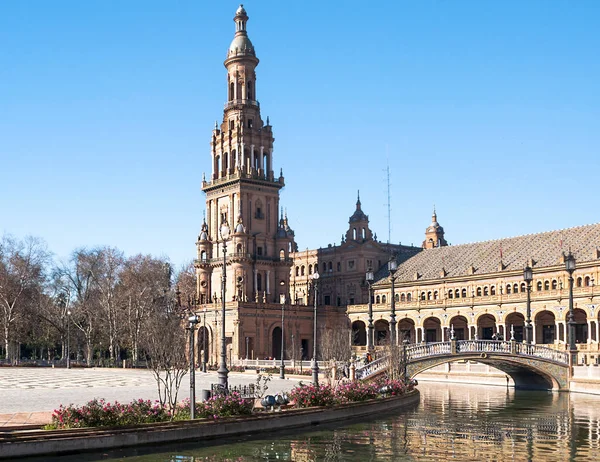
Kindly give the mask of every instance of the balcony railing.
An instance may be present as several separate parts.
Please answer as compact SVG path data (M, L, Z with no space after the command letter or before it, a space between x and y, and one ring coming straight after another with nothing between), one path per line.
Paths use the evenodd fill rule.
M225 110L238 106L250 106L254 107L259 108L260 106L259 102L255 100L243 99L234 99L236 100L232 100L225 103L224 108Z

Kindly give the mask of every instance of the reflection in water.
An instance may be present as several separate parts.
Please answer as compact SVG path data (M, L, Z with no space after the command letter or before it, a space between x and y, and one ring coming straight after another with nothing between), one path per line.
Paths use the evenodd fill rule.
M196 443L117 451L100 456L91 454L84 459L81 454L75 458L61 457L60 461L79 460L127 460L139 462L262 461L274 460L303 461L430 461L446 459L488 461L591 461L600 459L600 396L574 395L559 393L508 390L498 387L427 383L420 385L421 401L419 406L401 415L374 416L374 420L338 428L325 426L310 432L286 432L259 436L263 439L239 438L203 444Z

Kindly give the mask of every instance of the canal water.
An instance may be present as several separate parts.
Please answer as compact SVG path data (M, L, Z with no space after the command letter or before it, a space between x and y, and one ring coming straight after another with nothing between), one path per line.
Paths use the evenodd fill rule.
M57 458L61 461L95 460L149 462L252 461L407 461L533 461L537 462L564 461L600 461L600 396L532 391L521 391L490 386L422 383L418 387L421 393L421 403L403 414L376 415L371 419L340 426L315 427L306 431L293 431L232 438L225 441L168 445Z

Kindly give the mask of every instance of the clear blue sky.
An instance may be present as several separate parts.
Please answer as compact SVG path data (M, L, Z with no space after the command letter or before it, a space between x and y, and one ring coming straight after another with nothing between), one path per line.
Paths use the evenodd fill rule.
M387 193L385 168L388 157L391 174L392 242L421 244L434 203L450 244L501 238L598 222L600 155L600 1L480 1L344 2L255 0L244 2L250 18L247 29L259 56L257 91L264 117L269 116L275 133L274 167L283 169L287 185L281 196L301 250L339 242L355 205L357 188L372 228L382 240L387 240ZM0 230L22 237L27 234L43 237L59 258L78 246L115 245L130 255L140 252L169 256L176 264L192 259L205 205L200 186L203 171L210 171L209 141L215 120L221 120L226 93L224 57L234 32L233 16L239 2L225 1L77 0L51 1L0 2Z

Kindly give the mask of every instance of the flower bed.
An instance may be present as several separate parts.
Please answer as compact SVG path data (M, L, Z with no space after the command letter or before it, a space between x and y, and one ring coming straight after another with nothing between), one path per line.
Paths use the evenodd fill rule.
M127 404L115 402L111 404L102 399L95 399L82 406L61 406L52 414L52 423L44 428L49 429L96 427L115 427L176 420L186 420L190 419L189 400L185 400L177 406L174 415L158 403L140 399ZM301 384L288 394L295 408L322 406L329 407L341 404L366 401L382 397L399 396L414 388L412 383L407 385L401 381L384 379L376 382L363 382L359 381L343 383L334 388L328 385L316 386L312 384ZM204 402L196 403L196 418L215 419L226 417L252 415L254 399L242 398L239 393L234 392L227 395L214 396Z
M102 399L94 399L85 405L77 407L73 405L65 406L61 405L59 409L55 410L52 415L52 423L45 428L47 429L115 426L123 426L144 423L161 422L170 420L171 416L159 403L148 400L135 400L128 404L122 404L117 402L109 403Z
M335 388L328 385L317 386L312 384L301 384L290 392L289 396L295 407L330 406L352 402L360 402L380 397L395 396L399 396L413 389L414 385L410 382L407 386L403 381L395 380L384 379L374 382L363 382L359 381L342 383Z

